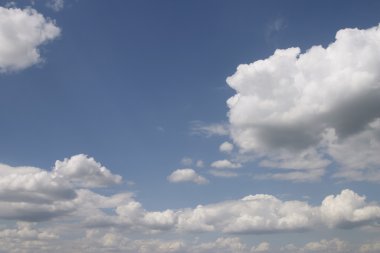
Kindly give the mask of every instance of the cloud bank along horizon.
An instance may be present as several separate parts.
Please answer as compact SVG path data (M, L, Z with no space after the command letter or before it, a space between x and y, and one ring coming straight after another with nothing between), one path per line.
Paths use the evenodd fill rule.
M362 227L376 227L380 219L380 205L366 200L366 196L361 196L348 188L335 195L326 196L319 205L313 206L304 201L294 200L284 201L272 195L264 194L249 195L239 199L179 209L168 209L161 211L147 211L139 201L136 201L134 193L124 192L108 195L97 193L95 189L101 187L108 187L122 182L121 176L115 174L87 155L80 154L57 162L51 171L33 167L13 167L4 164L0 165L1 176L0 183L0 219L19 221L16 228L7 230L11 234L19 229L37 236L33 240L51 240L55 244L59 237L57 231L36 229L31 225L44 221L66 226L78 223L87 233L85 241L75 241L75 243L94 243L92 236L96 238L101 235L102 239L96 242L97 247L107 248L109 243L120 248L117 250L136 250L136 245L131 249L130 240L118 233L156 233L173 233L179 235L186 233L216 233L230 236L236 234L267 234L318 230L319 229L330 230L337 229L350 230ZM177 241L174 252L207 252L220 246L215 244L188 245L183 241ZM242 252L246 252L247 246L241 243L240 239L232 237L220 237L216 242L235 240ZM252 253L261 248L269 248L267 241L252 247ZM336 241L322 242L336 246ZM161 247L165 247L165 242L160 242ZM227 249L232 245L226 244ZM339 241L342 245L346 242Z
M0 244L2 252L70 252L74 249L83 252L260 252L375 252L380 249L380 242L375 240L355 245L338 238L323 239L299 244L290 243L279 246L267 241L246 243L240 235L266 235L296 232L339 231L377 231L380 220L380 204L368 199L363 195L345 187L340 191L323 197L320 203L312 205L303 200L287 200L264 192L235 199L213 202L201 205L148 211L137 199L136 194L116 187L125 184L122 176L114 173L92 157L83 153L56 161L51 170L28 166L12 166L0 163L0 219L7 221L0 227ZM181 183L193 184L197 187L212 187L212 179L206 178L205 174L228 178L238 178L238 171L245 167L243 156L256 161L263 172L256 175L256 179L302 181L321 180L333 163L339 167L331 177L352 181L379 182L380 120L380 26L367 29L346 28L337 32L335 41L326 47L314 46L304 52L297 48L276 50L272 56L252 63L239 65L235 73L226 79L228 84L237 93L228 100L228 125L197 125L198 131L210 136L214 133L231 138L218 147L227 158L212 162L208 171L201 160L197 161L196 169L185 167L162 177L177 186ZM16 72L43 62L39 49L44 44L59 37L62 31L54 22L30 7L25 9L0 7L0 72L16 74ZM57 3L53 10L62 10L64 1L52 1ZM208 241L200 240L198 235L207 235ZM193 165L188 158L183 165Z

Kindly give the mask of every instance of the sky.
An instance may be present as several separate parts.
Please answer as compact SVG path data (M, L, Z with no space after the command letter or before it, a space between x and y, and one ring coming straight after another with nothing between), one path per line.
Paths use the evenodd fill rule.
M380 251L380 201L379 197L380 159L380 2L375 0L347 1L300 1L196 0L190 1L158 0L78 0L14 1L0 0L0 253L33 252L217 253L375 253Z

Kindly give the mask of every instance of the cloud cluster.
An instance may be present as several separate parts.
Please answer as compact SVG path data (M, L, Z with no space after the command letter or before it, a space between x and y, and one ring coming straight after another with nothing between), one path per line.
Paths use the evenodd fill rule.
M283 252L296 253L307 253L311 252L318 253L318 252L323 253L328 253L347 252L351 252L347 242L343 241L339 239L335 238L336 239L328 240L324 239L319 241L314 242L310 242L304 245L305 246L298 247L292 244L289 244L283 247L282 250Z
M197 252L210 252L214 251L223 252L245 252L247 249L246 245L241 242L240 238L236 237L220 237L222 238L218 238L213 242L203 243L196 247L195 247L194 251Z
M315 180L322 176L326 167L333 162L340 164L340 171L336 176L352 180L378 180L380 163L379 155L380 145L380 25L366 30L354 29L344 29L337 32L335 41L326 47L314 46L302 54L300 48L290 48L276 51L269 58L238 66L236 73L227 78L227 82L237 93L227 101L229 109L229 127L231 137L242 153L253 153L256 158L261 160L261 166L284 170L277 173L265 175L269 178L295 180Z
M39 168L31 167L13 167L4 164L0 164L0 218L5 219L31 221L39 221L46 220L67 214L75 211L78 207L79 191L78 187L95 187L113 183L119 183L121 180L121 176L112 174L109 170L102 166L93 159L81 154L72 157L63 161L57 161L55 166L52 171L47 171Z
M361 196L350 190L343 190L340 194L327 196L320 206L312 206L302 201L283 201L271 195L260 194L247 196L241 199L205 205L200 205L194 208L189 208L174 210L157 211L153 212L145 210L140 203L134 200L116 207L116 215L109 215L93 216L86 221L88 226L93 227L103 226L107 224L111 226L121 226L144 231L171 231L196 233L203 232L217 232L231 234L256 234L303 231L318 228L335 228L348 229L356 227L374 225L380 221L380 205L365 202L365 197Z
M271 233L293 232L317 229L349 229L365 226L376 226L380 220L380 206L376 203L367 202L365 197L361 196L350 190L344 190L339 194L325 197L320 205L314 206L304 201L293 200L284 201L271 195L262 194L250 195L240 199L204 205L199 205L194 208L171 209L155 211L146 210L141 203L135 200L133 194L126 192L107 196L92 191L91 187L95 187L118 183L120 176L115 175L92 158L85 155L78 155L57 162L51 171L33 167L13 167L6 165L0 165L0 219L20 221L45 221L51 219L66 225L73 224L89 231L110 231L97 239L102 243L102 250L132 252L267 252L271 246L266 242L249 247L234 237L223 237L211 242L187 246L181 241L131 240L122 236L120 231L138 234L148 234L163 232L175 234L182 233L262 234ZM57 237L53 231L45 234L20 223L17 229L1 230L4 236L28 236L34 245ZM308 250L327 247L335 244L322 241L318 244L305 245ZM89 244L79 243L89 247L81 249L81 252L91 252ZM47 249L52 250L51 244L46 244ZM81 181L79 175L83 175L82 180L88 180L88 182Z
M35 10L30 8L23 9L13 8L5 8L0 6L0 72L15 71L24 69L42 61L38 48L42 45L56 38L60 35L60 30L53 21L46 18Z
M35 228L31 223L18 222L15 228L9 228L0 230L0 244L1 252L7 252L11 253L16 252L32 252L30 253L38 252L42 249L43 252L47 252L56 250L55 244L59 238L54 232L47 230L43 230Z
M377 241L373 242L369 242L361 245L359 249L359 252L362 253L372 253L379 252L380 250L380 241Z

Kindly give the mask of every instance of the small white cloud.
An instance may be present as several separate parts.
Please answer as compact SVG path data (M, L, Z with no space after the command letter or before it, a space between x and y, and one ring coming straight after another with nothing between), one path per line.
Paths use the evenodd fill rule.
M206 124L202 122L198 121L193 121L191 127L191 131L193 134L197 134L204 135L208 137L213 136L225 136L229 134L229 129L227 124Z
M57 12L61 11L64 7L64 0L50 0L46 3L47 7L48 7L53 10Z
M191 166L193 164L193 160L192 159L188 157L185 157L181 159L181 164L185 166Z
M4 72L21 70L41 62L42 60L38 48L42 45L56 38L60 35L60 30L53 21L46 18L35 10L30 8L23 9L13 8L8 8L0 7L0 72Z
M237 177L238 175L237 173L230 171L221 170L217 169L219 170L211 170L210 173L211 174L214 176L218 177L229 178Z
M204 163L203 160L197 160L196 165L196 167L200 168L204 167Z
M232 143L228 142L225 142L221 144L219 148L220 151L226 153L231 153L234 147Z
M251 250L252 253L267 252L268 252L270 248L270 244L267 242L261 242L259 245L255 246L252 247Z
M211 167L221 169L236 169L241 167L243 166L239 163L234 163L228 160L217 160L219 161L214 161L211 165Z
M171 182L173 183L188 182L193 182L197 184L207 184L209 181L205 178L196 173L193 169L186 168L188 169L180 169L176 170L170 175L169 175L167 179Z

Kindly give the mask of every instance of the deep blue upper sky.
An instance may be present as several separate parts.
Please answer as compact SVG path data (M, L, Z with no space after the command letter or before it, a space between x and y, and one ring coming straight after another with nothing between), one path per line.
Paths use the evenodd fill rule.
M204 160L206 164L222 158L217 148L226 137L209 138L191 134L192 122L218 123L227 122L225 101L234 93L226 84L225 79L234 73L237 66L270 56L275 49L297 46L304 50L319 44L326 46L333 41L337 30L349 27L367 28L378 25L380 2L376 1L159 1L81 1L66 2L64 11L54 13L39 1L32 6L54 21L63 30L60 38L40 49L46 62L23 71L1 75L0 110L0 161L13 165L31 165L49 169L55 160L81 153L90 155L126 179L136 183L142 201L149 199L148 207L181 206L196 203L200 201L179 199L173 192L174 186L166 184L166 176L172 171L182 166L179 161L184 157ZM242 178L240 188L228 179L215 179L214 186L195 187L183 185L185 194L192 198L204 190L208 193L199 197L201 202L212 199L219 200L242 196L248 193L265 192L269 193L296 192L289 183L266 184ZM168 199L155 204L153 193ZM311 185L304 195L313 194L317 186ZM231 192L219 193L227 185ZM25 2L18 3L19 8L29 4ZM335 190L342 186L329 186ZM319 192L317 196L326 195Z

